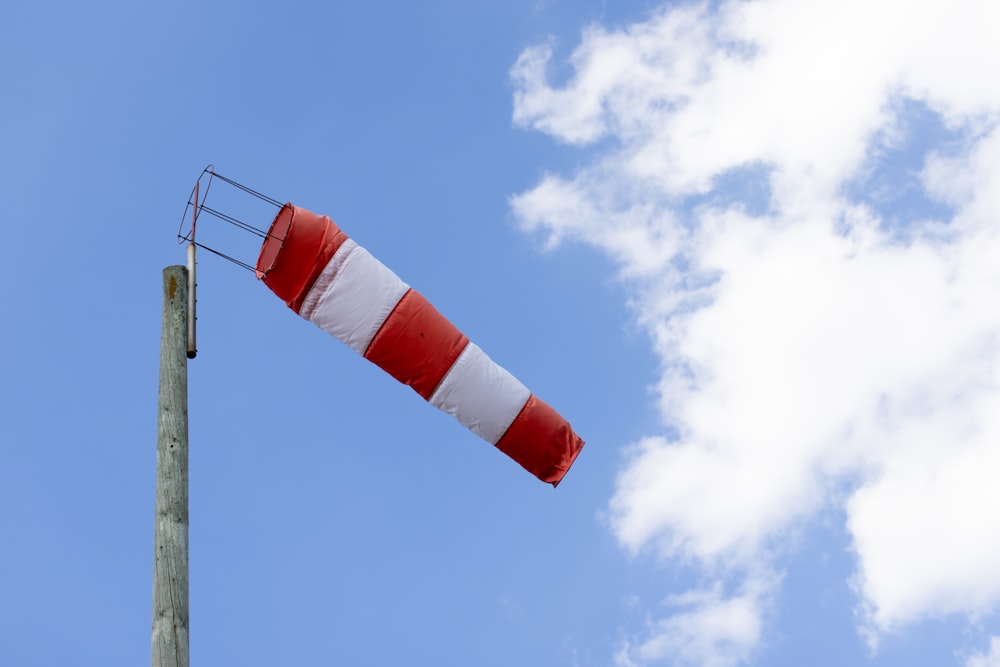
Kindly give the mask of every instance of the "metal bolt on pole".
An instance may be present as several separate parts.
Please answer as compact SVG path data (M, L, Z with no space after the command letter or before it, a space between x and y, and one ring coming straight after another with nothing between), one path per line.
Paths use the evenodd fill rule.
M187 405L188 269L184 266L170 266L163 270L163 304L158 406L158 422L151 657L151 667L189 667L188 504L188 414Z

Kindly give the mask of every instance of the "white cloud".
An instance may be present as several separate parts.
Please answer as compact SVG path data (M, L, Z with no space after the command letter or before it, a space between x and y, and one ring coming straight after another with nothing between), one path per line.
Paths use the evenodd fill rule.
M970 656L966 663L966 667L1000 667L1000 637L992 637L990 647L988 653L981 653Z
M615 658L618 667L635 667L664 662L681 667L728 667L739 664L747 659L759 642L762 632L761 589L750 589L729 597L722 595L720 585L708 590L697 590L669 598L663 603L666 607L678 610L665 619L650 623L649 636L637 644L626 642Z
M576 239L604 249L619 262L638 320L649 333L662 365L658 405L677 436L651 435L632 446L609 505L612 528L623 545L634 553L644 549L715 571L742 572L748 590L775 584L750 573L766 571L791 530L835 502L845 511L858 567L854 581L870 641L918 620L947 614L984 615L1000 605L1000 487L992 482L1000 475L1000 227L1000 87L985 85L984 73L1000 70L1000 2L747 0L720 5L668 7L645 21L619 29L589 28L570 58L575 74L560 87L547 83L551 46L527 49L514 67L515 121L576 145L599 144L589 165L570 175L546 175L536 187L511 199L523 227L545 234L550 244ZM907 146L908 106L907 99L938 118L958 140L937 146L897 179L953 211L947 219L884 220L864 179L894 147ZM740 194L739 183L756 178L769 185L766 203ZM657 643L651 639L622 659L655 661ZM694 612L674 612L657 625L686 636L670 624ZM768 597L753 595L759 619Z

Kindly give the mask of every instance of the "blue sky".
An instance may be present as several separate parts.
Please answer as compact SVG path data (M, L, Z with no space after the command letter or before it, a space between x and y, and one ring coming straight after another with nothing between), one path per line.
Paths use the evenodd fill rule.
M992 2L961 1L940 14L934 3L753 1L710 5L538 0L481 6L458 2L249 5L233 3L22 3L7 9L0 31L0 192L7 208L8 286L4 292L2 437L0 663L14 665L126 665L148 661L161 269L185 261L174 235L192 183L205 164L271 196L329 215L575 426L588 444L562 486L552 490L279 302L247 272L203 253L199 266L199 357L190 364L191 468L191 647L193 664L650 666L655 665L1000 665L998 492L1000 380L999 256L1000 98L981 78L1000 64L991 29L1000 19Z

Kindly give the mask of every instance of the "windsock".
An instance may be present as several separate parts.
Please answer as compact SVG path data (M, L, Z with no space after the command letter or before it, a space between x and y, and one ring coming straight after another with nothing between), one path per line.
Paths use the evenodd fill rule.
M287 203L278 212L263 243L256 266L256 275L297 314L312 322L409 387L434 406L454 416L460 423L499 449L544 482L558 485L585 444L567 421L473 343L421 295L345 234L331 219Z

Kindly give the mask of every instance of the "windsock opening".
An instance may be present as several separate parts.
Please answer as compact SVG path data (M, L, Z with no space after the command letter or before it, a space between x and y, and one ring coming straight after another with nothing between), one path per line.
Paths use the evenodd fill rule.
M329 217L321 216L287 202L275 217L262 244L255 271L258 278L293 310L298 313L306 296L337 250L347 237Z
M257 279L262 279L271 271L280 252L292 221L293 210L290 204L285 204L275 217L268 229L256 262L255 271Z

